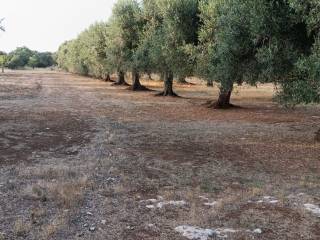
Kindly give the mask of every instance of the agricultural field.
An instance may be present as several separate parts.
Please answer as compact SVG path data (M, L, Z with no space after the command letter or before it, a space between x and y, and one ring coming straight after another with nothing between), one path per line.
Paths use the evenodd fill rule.
M126 86L116 87L109 82L68 73L43 70L25 71L8 71L0 76L0 217L0 239L43 239L94 240L107 239L146 240L223 239L240 240L244 239L313 240L320 239L320 143L315 141L320 119L320 105L299 106L294 109L281 107L273 101L274 89L272 83L250 87L246 85L235 88L232 103L240 107L227 110L208 108L205 102L218 98L219 88L210 88L196 78L186 80L193 84L177 84L174 91L182 97L159 98L154 94L161 91L163 82L141 78L142 84L155 91L137 92L128 91Z

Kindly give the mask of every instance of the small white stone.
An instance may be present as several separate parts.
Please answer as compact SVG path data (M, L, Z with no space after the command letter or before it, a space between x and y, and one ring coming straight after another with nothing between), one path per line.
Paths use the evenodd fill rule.
M210 237L214 236L215 232L214 230L210 229L204 229L196 227L185 225L183 226L179 226L175 228L175 231L180 233L183 236L191 240L206 240Z
M93 213L92 213L88 211L89 212L86 212L87 215L92 216L93 216Z
M104 226L105 225L107 221L106 220L102 220L101 222Z
M211 202L205 203L203 204L206 206L213 207L214 206L218 203L214 201L214 202L209 203Z
M254 230L253 229L253 233L260 234L262 233L262 230L258 228Z
M146 208L150 209L154 209L156 207L153 205L147 205Z
M208 198L204 196L200 196L198 197L204 201L209 201L209 198Z
M95 227L91 227L88 229L92 232L93 232L97 229Z
M320 207L316 205L312 204L304 204L304 206L306 209L307 210L311 212L319 217L320 217Z

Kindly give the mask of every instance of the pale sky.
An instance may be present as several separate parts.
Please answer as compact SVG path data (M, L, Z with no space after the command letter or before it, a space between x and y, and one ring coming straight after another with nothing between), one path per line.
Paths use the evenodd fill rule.
M5 18L3 24L7 31L0 34L0 50L8 52L18 47L26 46L33 50L44 51L56 51L61 43L76 37L82 31L96 21L105 21L111 16L112 7L116 0L0 0L0 19Z

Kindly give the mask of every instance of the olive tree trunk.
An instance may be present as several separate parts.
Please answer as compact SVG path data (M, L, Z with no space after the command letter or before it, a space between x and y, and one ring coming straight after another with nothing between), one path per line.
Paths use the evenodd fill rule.
M125 81L125 73L123 71L119 71L118 74L118 79L113 85L122 86L126 86L130 85Z
M105 81L108 82L112 82L109 72L105 77Z
M168 72L165 74L164 85L164 91L158 94L160 96L178 96L173 90L173 74L172 72Z
M140 75L138 71L134 70L133 69L132 76L133 83L132 86L130 88L132 89L130 90L137 91L146 91L150 90L148 89L140 83Z
M214 85L212 80L208 80L207 83L207 87L213 87Z
M228 108L232 106L230 103L231 95L232 94L232 90L228 90L230 91L222 91L219 93L219 97L217 101L215 103L215 108Z
M220 91L219 96L217 101L211 102L210 102L209 106L214 108L217 109L225 109L229 108L236 107L235 105L231 104L231 97L233 89L233 86L231 86L227 88L220 88Z

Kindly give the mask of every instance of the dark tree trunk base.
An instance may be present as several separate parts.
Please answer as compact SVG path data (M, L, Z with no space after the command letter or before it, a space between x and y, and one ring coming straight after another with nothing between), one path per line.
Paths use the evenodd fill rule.
M135 91L150 91L150 90L141 84L140 79L140 75L138 71L134 70L133 69L132 75L132 79L133 81L132 86L129 87L128 90Z
M105 82L113 82L114 84L115 81L111 79L110 75L107 75L104 79Z
M172 97L179 97L179 95L178 95L174 92L162 92L158 93L154 96L165 97L167 96Z
M115 86L130 86L125 80L125 76L124 72L120 71L118 75L118 80L111 85Z
M207 108L220 109L226 109L237 108L241 108L241 107L230 103L222 104L218 102L220 101L209 101L205 103L205 106L209 107Z
M217 101L212 101L207 103L208 107L216 109L226 109L235 108L239 108L241 107L231 104L230 102L232 91L233 90L228 90L230 91L226 91L220 92L219 97Z
M213 82L209 81L208 81L206 85L208 86L206 87L213 87L214 86Z
M320 130L318 130L315 134L315 140L316 142L320 142Z
M129 86L131 85L126 82L113 82L112 86Z
M161 92L155 95L158 96L165 96L178 97L178 96L173 90L173 73L171 72L167 72L165 75L164 86L164 90Z
M128 90L135 91L152 91L152 90L142 85L137 86L133 86L133 85L129 87Z

